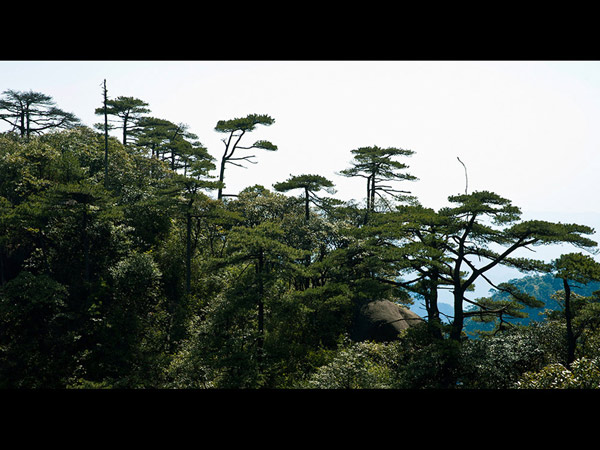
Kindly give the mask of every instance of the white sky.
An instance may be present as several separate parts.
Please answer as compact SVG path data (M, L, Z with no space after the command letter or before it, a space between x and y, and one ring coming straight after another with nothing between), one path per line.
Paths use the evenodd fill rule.
M419 181L400 185L413 192L425 206L438 208L447 204L447 196L465 191L464 171L456 156L468 166L469 190L490 190L508 198L524 211L524 218L540 218L600 227L600 178L600 61L197 61L0 61L0 93L6 89L38 91L51 96L59 108L74 113L88 126L101 120L93 111L102 104L102 82L106 78L109 97L130 96L149 102L150 115L187 125L218 161L223 150L222 135L213 131L218 120L268 113L276 121L271 127L259 127L245 137L247 145L263 138L279 146L278 152L255 151L257 164L244 169L229 166L226 173L227 193L234 193L255 183L269 187L293 174L314 173L330 178L336 185L339 199L363 199L365 192L362 179L347 179L335 173L350 166L352 148L371 146L409 148L417 153L405 161Z
M594 200L600 166L600 132L600 61L91 61L0 61L0 89L32 90L51 95L60 108L74 113L88 126L102 119L92 112L101 105L101 82L106 78L109 97L132 96L148 102L153 116L187 124L217 160L223 151L222 135L213 131L217 121L258 113L271 115L277 121L271 127L260 127L245 138L248 142L267 138L280 147L277 153L257 151L257 162L246 170L230 166L226 175L229 193L258 182L268 187L292 174L317 173L332 179L337 184L340 198L363 198L362 180L339 177L336 172L350 166L351 149L372 145L408 148L417 153L406 161L420 181L403 185L414 192L424 204L436 208L446 204L446 196L464 191L464 173L457 156L468 166L469 191L488 189L507 197L525 211L600 212L600 203Z

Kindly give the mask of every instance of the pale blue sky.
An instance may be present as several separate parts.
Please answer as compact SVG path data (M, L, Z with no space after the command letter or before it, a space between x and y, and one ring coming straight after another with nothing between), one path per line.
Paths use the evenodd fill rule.
M447 196L465 191L464 171L456 156L468 166L469 190L491 190L512 200L527 217L583 223L600 228L600 202L597 197L600 185L600 61L286 61L0 61L0 90L31 90L51 95L59 107L78 116L87 126L99 121L93 110L102 104L102 82L106 78L109 97L132 96L148 102L153 116L187 124L217 160L223 151L222 136L213 130L218 120L245 116L250 113L269 114L277 121L271 127L260 127L247 136L248 142L266 138L279 146L279 152L257 152L257 164L244 169L229 166L226 176L227 192L234 193L257 182L268 187L292 174L314 173L329 177L337 186L339 199L364 198L363 179L346 179L335 174L350 165L351 150L362 146L403 147L417 152L408 161L410 172L421 180L401 186L417 195L424 205L436 208L446 205Z

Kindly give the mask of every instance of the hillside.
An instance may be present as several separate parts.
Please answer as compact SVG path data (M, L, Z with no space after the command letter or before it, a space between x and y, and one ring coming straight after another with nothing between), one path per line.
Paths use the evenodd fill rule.
M542 321L545 317L544 310L556 310L561 308L557 301L550 297L563 288L562 280L556 278L550 274L545 275L528 276L518 279L511 279L510 282L526 293L532 295L546 304L543 307L535 308L526 307L522 310L527 313L529 317L522 319L513 319L509 322L526 325L533 321ZM600 290L600 282L593 282L586 285L573 285L573 292L585 296L589 296L595 291ZM491 330L494 324L488 324L477 322L470 319L465 321L465 330L469 335L477 330ZM508 294L497 291L492 291L491 297L498 300L506 298Z

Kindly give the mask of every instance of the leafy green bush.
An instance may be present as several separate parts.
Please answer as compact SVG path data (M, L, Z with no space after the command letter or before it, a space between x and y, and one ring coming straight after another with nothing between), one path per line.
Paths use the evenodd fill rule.
M600 389L600 359L589 359L584 357L576 360L572 363L570 370L558 363L551 364L536 372L526 372L516 384L517 389Z
M323 389L380 389L393 388L395 384L395 378L390 358L392 356L391 347L386 344L370 342L352 342L346 341L328 364L320 367L302 384L302 388Z

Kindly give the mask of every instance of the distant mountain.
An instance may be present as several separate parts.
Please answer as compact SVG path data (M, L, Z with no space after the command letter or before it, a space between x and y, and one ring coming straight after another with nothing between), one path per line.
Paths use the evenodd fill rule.
M514 319L513 322L526 324L532 321L540 321L544 318L543 313L544 309L555 310L561 307L550 297L557 291L563 289L562 281L553 277L552 274L527 276L521 277L521 273L515 269L499 265L490 271L491 279L496 280L507 280L529 294L544 302L545 306L538 308L527 308L523 310L529 314L527 319ZM596 234L589 237L600 242L600 213L592 212L542 212L536 211L524 215L523 219L534 219L565 223L575 223L590 226L596 230ZM566 245L542 246L535 248L535 259L549 262L562 254L572 251L571 246ZM501 298L507 294L488 289L488 284L482 282L475 286L475 292L470 294L473 298L484 297ZM450 317L441 316L445 322L451 322L454 313L450 298L446 297L444 301L440 301L438 305L440 312ZM591 283L586 286L574 288L573 292L586 296L591 295L593 291L600 290L600 283ZM468 319L465 323L465 329L469 332L486 329L486 325ZM422 317L426 317L427 313L421 301L415 298L415 302L409 309ZM530 249L523 249L521 253L514 256L531 257ZM491 329L492 325L487 325L487 329ZM440 294L447 295L448 291Z
M522 311L528 314L528 317L521 319L514 319L508 320L512 323L526 325L533 321L542 321L545 317L544 310L557 310L563 307L550 297L558 291L564 289L562 280L557 278L550 274L544 275L528 276L521 278L508 281L515 285L522 291L533 296L546 304L539 308L525 307ZM589 296L595 291L600 290L600 282L592 282L587 285L572 285L572 291L583 296ZM468 318L465 322L465 331L469 334L479 330L492 330L493 324L480 323ZM508 297L507 293L496 291L491 291L491 297L496 300L504 299Z
M545 305L539 308L535 308L525 307L522 311L528 314L528 318L518 319L509 319L510 322L526 325L533 321L543 321L545 316L544 310L556 310L563 307L550 297L563 288L562 280L555 278L552 274L528 276L509 280L509 282L515 285L522 291L533 296L539 300L543 301ZM465 331L470 335L478 330L492 330L493 324L477 322L467 317L465 321ZM592 282L585 286L581 285L573 286L573 292L585 296L589 296L595 291L600 290L600 282ZM444 302L439 302L438 307L442 315L442 320L447 323L452 321L454 310L451 304ZM410 310L422 317L426 317L427 313L422 302L415 298L415 303L409 307ZM507 298L508 294L499 291L491 290L489 296L496 300Z
M448 303L442 302L438 302L438 309L439 309L442 321L447 323L451 321L454 314L454 309L452 305ZM415 303L409 307L410 310L418 315L423 318L427 317L427 312L422 302L415 298Z

